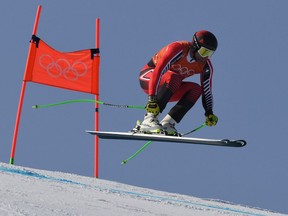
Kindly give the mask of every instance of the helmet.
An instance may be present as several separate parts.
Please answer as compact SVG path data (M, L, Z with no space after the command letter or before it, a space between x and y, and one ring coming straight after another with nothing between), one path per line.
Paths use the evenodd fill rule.
M193 37L192 44L192 45L195 50L199 50L202 47L204 47L214 51L216 51L218 44L217 40L214 34L210 32L205 30L201 30L201 31L196 32Z

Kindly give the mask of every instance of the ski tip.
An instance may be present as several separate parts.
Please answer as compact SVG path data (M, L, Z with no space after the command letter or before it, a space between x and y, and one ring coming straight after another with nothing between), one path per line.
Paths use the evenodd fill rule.
M244 140L237 140L236 142L240 144L242 148L243 147L246 146L247 142Z
M244 140L234 140L224 139L220 141L223 142L224 146L237 147L243 147L248 143Z

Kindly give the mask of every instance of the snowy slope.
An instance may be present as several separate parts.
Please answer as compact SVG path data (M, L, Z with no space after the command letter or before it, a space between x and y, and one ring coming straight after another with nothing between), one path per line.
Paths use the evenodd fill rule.
M85 216L94 215L101 216L130 215L149 215L174 215L185 216L198 215L202 216L211 215L267 215L271 216L280 214L258 209L246 207L225 202L202 199L183 195L164 192L132 186L110 181L57 172L39 170L0 163L0 215L39 215L43 216L48 215L81 215Z

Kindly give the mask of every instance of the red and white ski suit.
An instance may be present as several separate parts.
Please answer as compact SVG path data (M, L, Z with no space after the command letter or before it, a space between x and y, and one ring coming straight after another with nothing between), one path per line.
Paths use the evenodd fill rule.
M139 76L140 84L145 93L156 96L160 107L160 111L162 112L168 102L179 101L179 103L169 113L178 123L190 108L194 105L200 96L202 95L202 103L205 110L205 114L213 114L213 105L212 84L213 68L211 62L209 59L205 62L196 62L192 55L190 57L190 50L191 42L185 41L176 41L164 47L152 57L152 58L142 69ZM182 81L186 78L196 74L200 74L200 86L198 83ZM163 87L167 89L166 93L160 94L161 90ZM167 94L167 90L171 93L172 94Z

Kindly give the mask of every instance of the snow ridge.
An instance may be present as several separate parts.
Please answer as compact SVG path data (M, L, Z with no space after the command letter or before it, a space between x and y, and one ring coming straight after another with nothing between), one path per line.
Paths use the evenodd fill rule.
M221 201L208 200L142 188L127 185L109 181L63 173L39 170L0 163L0 191L2 195L0 199L0 215L52 215L56 213L58 215L94 215L96 211L98 215L157 215L161 214L170 215L211 215L247 215L251 216L280 215L269 211L246 207ZM50 203L53 203L53 207L49 209ZM67 208L63 203L66 203ZM29 203L29 208L26 207Z

